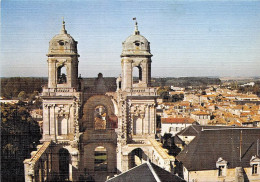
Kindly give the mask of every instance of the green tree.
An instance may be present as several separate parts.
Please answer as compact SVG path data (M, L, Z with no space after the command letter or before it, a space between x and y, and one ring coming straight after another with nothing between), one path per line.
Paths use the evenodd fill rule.
M41 139L40 129L38 123L32 119L30 115L27 110L27 108L20 104L1 104L1 165L1 181L24 181L24 169L23 160L30 157L30 153L39 142L40 137Z

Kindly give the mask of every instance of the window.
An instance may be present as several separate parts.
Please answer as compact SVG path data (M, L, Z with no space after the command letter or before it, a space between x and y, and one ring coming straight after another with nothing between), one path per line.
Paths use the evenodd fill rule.
M94 161L94 167L95 171L107 171L107 151L105 147L101 146L97 147L96 146L94 153L95 156Z
M252 174L255 175L257 174L257 170L258 166L257 164L253 164L252 167Z
M133 79L133 83L135 84L140 82L141 80L142 82L142 70L141 66L135 66L137 67L133 67L132 73Z
M226 165L228 164L227 161L226 161L221 157L220 156L217 162L216 161L216 166L218 170L218 177L221 177L226 176L226 171L228 166Z
M64 45L64 41L60 40L62 41L59 41L59 45L62 46Z
M106 129L107 121L107 111L105 107L101 105L97 106L96 107L94 113L94 120L95 130L104 130Z
M218 176L224 176L224 170L225 166L219 166L218 171Z
M252 167L252 175L258 175L259 173L259 169L258 168L260 165L260 158L256 156L252 156L251 161L250 159L250 164Z
M58 72L58 84L63 84L67 82L66 68L64 65L57 68L59 69L57 70Z

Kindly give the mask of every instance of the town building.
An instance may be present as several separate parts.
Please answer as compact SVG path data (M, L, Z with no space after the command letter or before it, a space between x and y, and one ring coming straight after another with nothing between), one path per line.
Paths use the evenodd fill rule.
M169 133L173 135L173 136L187 127L195 123L195 120L194 120L190 118L174 118L168 117L170 118L161 118L161 136L162 136L167 133Z
M178 164L180 168L178 172L180 176L183 176L186 181L209 181L260 181L260 160L259 156L260 152L260 128L227 128L221 127L219 128L205 128L199 132L195 138L182 150L176 158L180 163Z

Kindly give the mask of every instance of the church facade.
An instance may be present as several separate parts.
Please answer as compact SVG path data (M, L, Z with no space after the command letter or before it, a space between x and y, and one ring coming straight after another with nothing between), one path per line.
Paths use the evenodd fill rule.
M54 180L65 181L82 181L87 180L104 181L108 178L126 171L137 165L141 164L148 160L171 172L173 166L174 158L167 153L155 139L156 129L156 113L157 95L156 88L151 87L151 62L150 42L140 34L136 21L134 33L127 38L123 43L123 48L121 56L121 60L122 74L116 79L117 89L113 92L109 92L105 86L102 74L99 74L96 80L94 90L90 92L84 87L89 83L84 83L83 79L78 76L79 55L77 49L77 43L72 36L68 34L65 28L65 22L63 21L61 32L52 38L49 44L48 59L48 85L43 88L42 96L43 104L43 135L41 141L41 145L37 146L37 151L31 152L31 158L24 161L25 171L25 181L50 181ZM138 79L134 79L133 72L135 68L138 73Z

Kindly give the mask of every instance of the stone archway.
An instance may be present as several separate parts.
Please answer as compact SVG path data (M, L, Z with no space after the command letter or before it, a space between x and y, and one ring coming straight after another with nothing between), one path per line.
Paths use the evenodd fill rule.
M81 121L81 131L85 131L86 129L91 130L95 129L95 121L99 121L101 125L105 123L106 123L106 128L111 129L117 128L117 118L115 114L115 108L114 104L109 96L103 95L96 95L91 97L85 102L85 103L83 107L83 115ZM97 117L99 110L100 112L100 117ZM99 125L101 128L103 127Z
M116 144L112 143L105 143L101 142L99 143L89 143L84 145L83 148L81 155L82 154L81 158L83 159L82 164L83 170L85 167L87 171L91 173L95 171L99 171L100 170L94 167L96 167L95 164L100 164L102 163L106 165L101 165L104 167L100 167L103 169L102 171L106 171L110 173L114 173L116 169L116 159L117 161L116 154ZM99 161L97 159L103 159ZM101 156L102 157L97 157L97 156ZM106 170L104 170L105 169L106 167Z
M146 161L148 160L148 156L145 153L141 148L136 148L132 150L128 155L128 169L130 169L136 166L140 165Z
M94 170L97 171L107 171L108 160L106 159L108 159L107 155L107 151L105 147L101 146L99 146L95 148L94 153Z

